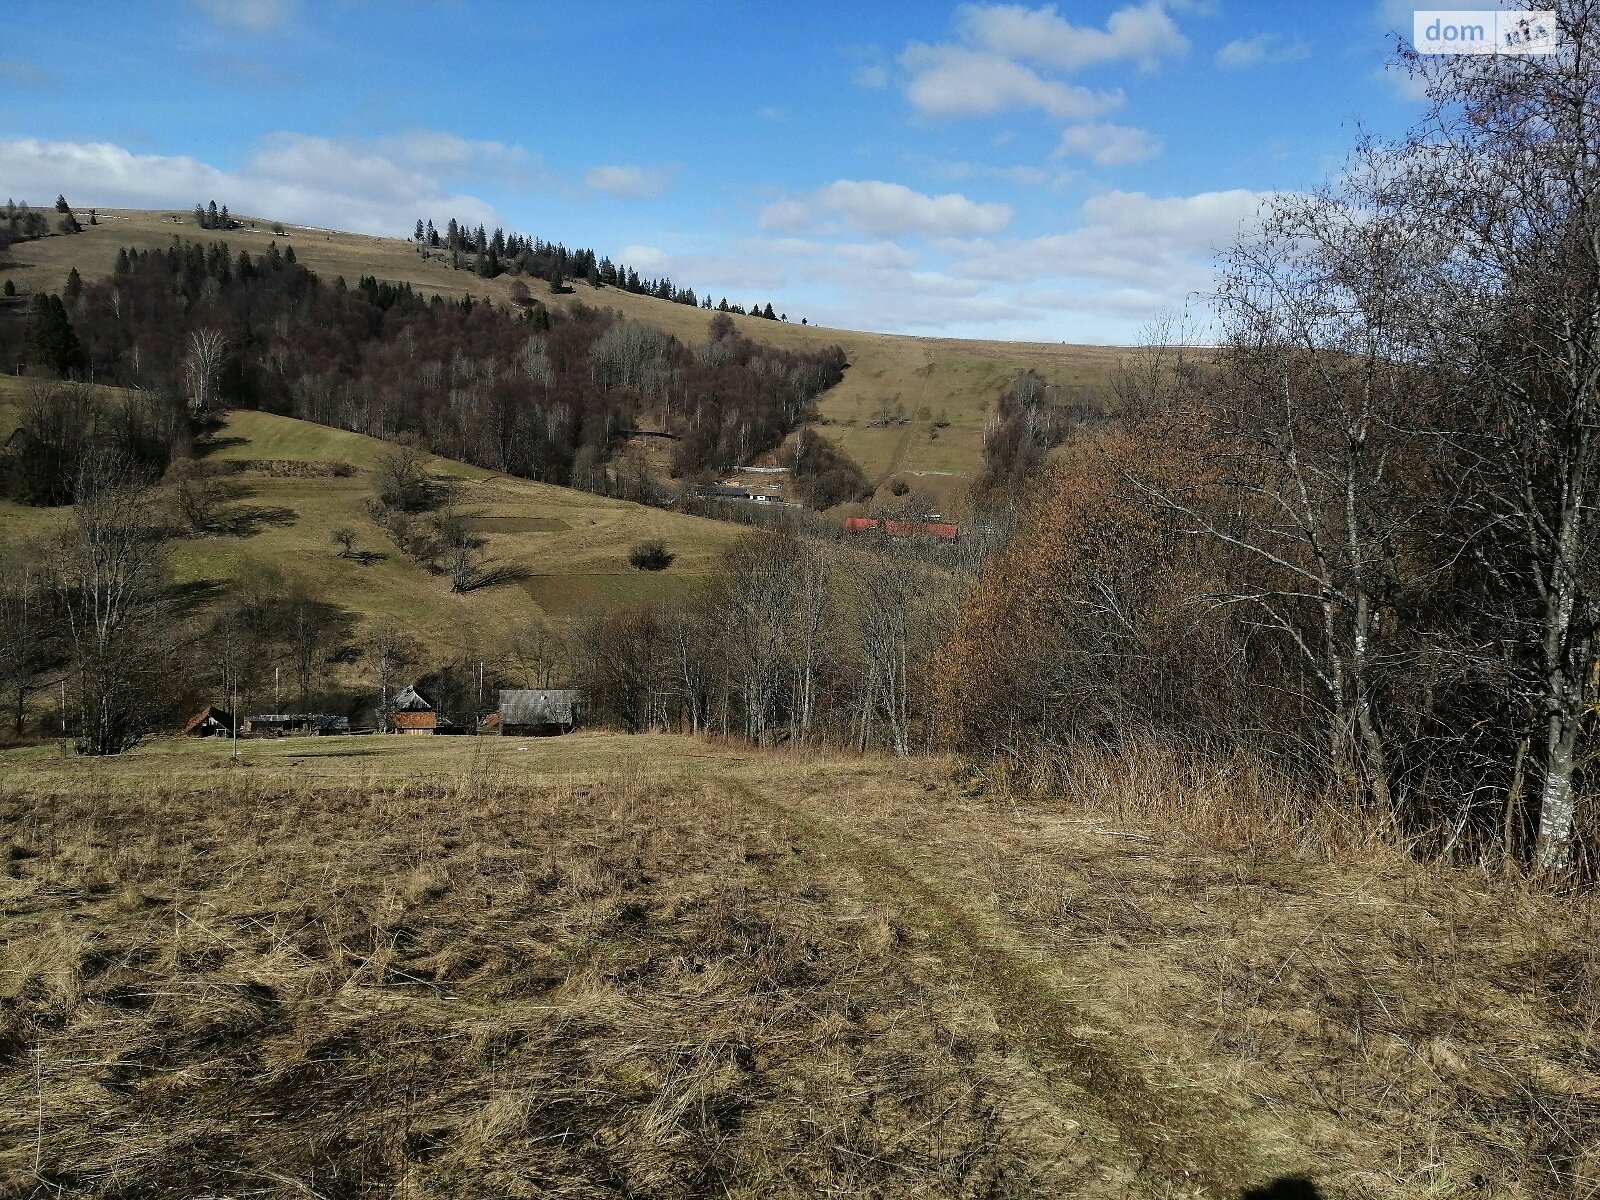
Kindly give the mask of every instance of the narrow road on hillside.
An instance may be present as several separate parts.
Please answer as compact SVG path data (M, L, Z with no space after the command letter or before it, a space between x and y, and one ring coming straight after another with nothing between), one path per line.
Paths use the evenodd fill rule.
M931 351L923 350L926 361L923 369L917 372L922 381L917 400L899 434L892 449L887 467L873 482L874 490L878 490L901 470L909 450L911 442L918 428L916 414L924 407L934 366L934 359Z

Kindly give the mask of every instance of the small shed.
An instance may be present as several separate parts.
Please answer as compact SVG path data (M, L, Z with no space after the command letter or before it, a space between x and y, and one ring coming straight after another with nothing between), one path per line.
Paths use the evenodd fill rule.
M505 689L500 692L498 720L492 727L485 721L485 731L514 736L549 736L569 732L577 723L581 706L580 695L575 689Z
M180 732L180 736L202 737L219 736L228 736L233 732L234 720L232 714L214 705L207 705L187 721Z

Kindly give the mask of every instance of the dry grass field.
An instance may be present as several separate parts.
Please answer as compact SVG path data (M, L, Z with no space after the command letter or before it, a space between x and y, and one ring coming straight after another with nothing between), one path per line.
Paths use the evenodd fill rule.
M930 491L943 503L951 504L980 465L984 425L995 398L1019 371L1030 367L1070 396L1104 395L1107 381L1122 352L1116 347L906 337L735 317L738 327L753 339L784 347L812 349L837 343L846 350L851 366L844 382L825 397L819 406L825 432L845 447L880 485L899 478ZM270 219L254 219L254 227L214 234L198 229L187 213L102 210L99 223L74 236L55 236L13 247L14 268L1 272L25 292L59 290L74 265L86 280L109 274L119 246L165 247L174 235L205 240L222 237L233 246L259 255L273 238ZM468 294L509 304L509 277L487 282L466 270L456 271L437 255L425 262L410 242L285 224L286 238L303 264L321 274L354 280L368 273L450 298ZM703 310L579 283L571 296L554 297L534 291L545 303L602 305L657 326L688 342L704 341L709 316ZM904 407L906 424L873 426L883 402Z
M764 754L691 739L584 733L563 739L308 739L243 744L159 742L116 761L78 761L48 746L0 754L0 1185L12 1195L164 1196L1101 1197L1592 1197L1600 1193L1600 955L1593 901L1417 864L1358 835L1295 843L1238 763L1205 772L1160 753L1085 758L1062 800L1020 802L945 761Z

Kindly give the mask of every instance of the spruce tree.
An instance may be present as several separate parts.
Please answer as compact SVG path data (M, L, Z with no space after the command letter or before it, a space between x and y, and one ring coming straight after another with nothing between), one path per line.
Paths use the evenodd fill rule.
M130 273L131 265L127 249L124 247L119 249L115 263L114 272L117 275L126 275Z
M65 301L75 304L82 294L83 284L80 273L75 266L69 270L64 290Z
M26 350L28 362L63 378L81 361L82 351L60 296L41 295L36 298L27 336Z
M14 297L16 294L16 286L13 280L7 279L0 291L5 297Z
M205 227L209 229L214 229L218 227L219 223L219 216L218 207L214 199L208 204L207 213L208 222Z

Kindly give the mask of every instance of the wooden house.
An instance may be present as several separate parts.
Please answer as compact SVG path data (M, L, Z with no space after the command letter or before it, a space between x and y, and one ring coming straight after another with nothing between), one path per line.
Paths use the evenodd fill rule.
M513 736L549 736L569 732L577 723L581 706L580 695L575 689L505 689L500 692L497 720L484 722L484 731Z
M408 686L396 695L387 714L385 727L387 732L411 735L432 735L440 729L440 719L432 704L412 686Z
M180 736L200 737L221 736L230 736L234 730L234 719L232 714L214 705L207 705L189 719L180 731Z

